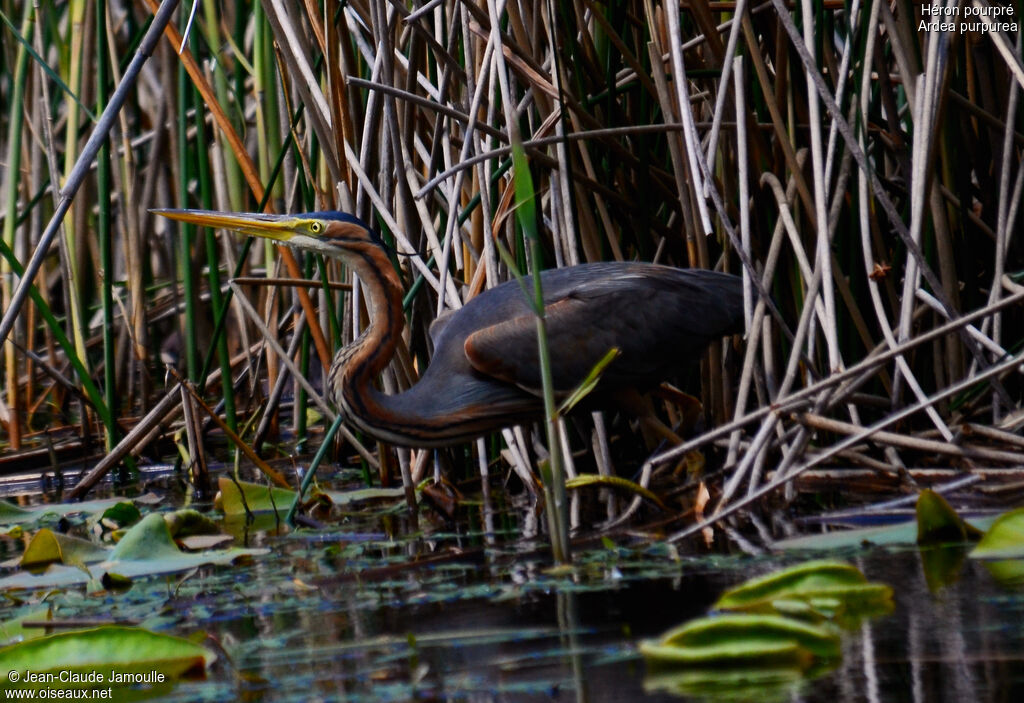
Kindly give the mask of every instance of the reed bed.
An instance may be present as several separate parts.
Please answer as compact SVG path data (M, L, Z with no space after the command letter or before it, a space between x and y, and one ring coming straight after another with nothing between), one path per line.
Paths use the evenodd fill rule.
M24 3L3 0L0 132L4 155L0 281L3 291L3 463L61 464L69 456L107 455L75 489L80 495L110 468L170 449L173 435L189 464L206 455L209 435L235 436L264 455L299 448L335 415L321 394L333 348L357 335L366 319L360 290L339 265L234 237L173 226L148 212L159 206L290 213L339 208L378 226L408 289L405 345L380 383L389 392L409 386L430 360L429 322L510 276L501 248L523 269L632 258L742 274L747 292L747 335L715 344L683 387L700 397L703 417L687 442L627 465L645 486L694 450L710 458L711 505L678 539L767 496L792 496L796 480L819 467L865 469L910 481L919 467L1024 467L1021 377L1024 317L1019 209L1024 182L1019 13L979 20L991 31L920 31L921 4L904 0L819 1L561 2L291 2L174 4L112 0ZM569 472L611 473L624 445L643 446L622 418L586 416L563 435ZM517 428L456 452L485 476L510 470L532 491L539 451L530 428ZM532 248L517 217L512 144L523 143L534 187L540 248ZM369 470L392 471L393 454L345 434ZM427 453L394 455L415 480L432 461ZM658 412L676 422L686 411L665 403ZM950 1L959 10L988 7L984 0ZM658 310L641 311L658 325Z

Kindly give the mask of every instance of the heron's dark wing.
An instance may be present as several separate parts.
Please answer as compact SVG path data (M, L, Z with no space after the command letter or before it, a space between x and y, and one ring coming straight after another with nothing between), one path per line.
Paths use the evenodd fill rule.
M648 387L669 377L701 353L711 340L742 329L742 295L738 278L704 271L681 270L652 266L612 272L594 268L594 276L579 276L579 280L554 286L553 297L546 296L545 314L550 344L553 380L556 391L567 392L576 387L611 348L618 348L622 355L605 370L602 382L605 386ZM476 371L534 392L541 388L534 315L520 314L472 332L464 343L465 355Z

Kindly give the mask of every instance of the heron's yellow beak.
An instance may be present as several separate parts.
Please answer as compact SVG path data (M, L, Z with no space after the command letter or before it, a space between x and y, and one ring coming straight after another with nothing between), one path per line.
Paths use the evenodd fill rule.
M286 243L292 240L305 221L290 215L247 213L230 213L213 211L186 209L153 209L149 211L170 219L206 227L228 229L247 235L259 237Z

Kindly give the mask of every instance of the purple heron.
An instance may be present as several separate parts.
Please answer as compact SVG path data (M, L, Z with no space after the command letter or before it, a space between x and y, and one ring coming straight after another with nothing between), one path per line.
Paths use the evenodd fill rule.
M276 215L164 209L152 211L170 219L262 237L341 260L357 274L370 303L370 324L357 339L337 352L328 375L332 400L348 423L381 441L399 446L440 447L471 440L502 428L543 418L543 407L534 313L517 281L509 281L479 294L460 309L441 316L429 329L435 354L419 381L405 392L389 396L374 388L375 379L391 360L404 324L401 282L376 234L361 219L339 212ZM714 340L743 330L742 279L723 273L634 262L605 262L542 271L541 276L555 390L563 395L572 391L613 347L621 353L604 371L595 391L587 398L588 407L614 406L621 395L647 390L672 377Z

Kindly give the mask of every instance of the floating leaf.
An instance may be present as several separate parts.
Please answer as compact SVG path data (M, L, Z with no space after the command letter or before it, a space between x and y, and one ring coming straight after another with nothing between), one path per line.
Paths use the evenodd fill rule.
M701 666L746 665L755 664L768 668L792 666L805 670L813 661L813 654L793 640L784 639L775 641L758 638L747 641L739 639L718 644L691 646L668 645L650 641L640 642L639 650L649 662L662 666Z
M798 598L803 599L827 589L862 585L868 581L859 569L844 562L828 560L806 562L750 580L724 593L715 604L715 608L729 610L752 610L776 600Z
M405 499L404 487L381 488L377 486L349 491L327 491L322 494L328 496L335 505L344 505L356 502L375 500L388 500ZM417 497L421 492L423 488L417 487Z
M141 519L141 514L138 508L131 502L124 501L116 504L105 510L102 515L102 520L111 522L116 527L127 527L136 523Z
M35 610L18 617L0 623L0 646L36 638L45 634L45 629L36 627L24 627L24 622L32 622L43 621L51 619L51 610L47 608Z
M127 531L115 547L110 556L110 561L139 560L148 560L159 559L176 556L180 551L174 542L164 517L158 513L151 513L133 528Z
M1024 557L1024 508L1019 508L999 516L971 552L969 556L973 558L990 559L1012 559Z
M834 551L843 549L902 544L913 545L916 539L916 523L911 521L890 525L848 529L839 529L828 532L810 534L778 541L773 544L774 548L788 551L799 550Z
M104 573L111 572L123 577L132 578L183 571L207 564L227 564L240 557L259 555L267 553L267 549L245 549L237 548L197 553L182 552L172 539L166 522L160 514L152 513L128 530L114 549L106 552L107 559L90 566L90 570L98 578ZM39 574L22 571L0 580L0 589L11 588L46 588L80 584L88 581L89 575L80 569L53 563L47 570Z
M208 649L182 638L135 628L119 626L106 626L93 629L63 632L18 643L0 649L0 681L10 681L10 673L30 671L41 676L40 685L46 685L45 674L62 674L61 685L73 687L102 687L132 684L132 679L118 679L118 675L155 673L163 677L158 683L179 678L187 674L203 674L206 666L216 660L216 655ZM19 685L32 686L32 682L20 680Z
M223 476L219 480L220 502L219 507L227 517L247 514L244 507L248 506L250 512L256 515L276 512L284 516L295 499L295 491L242 481L236 482ZM385 488L372 487L350 491L326 491L319 494L328 497L332 503L339 506L367 500L403 500L405 495L403 487Z
M98 513L122 502L130 502L128 498L115 497L111 498L73 503L39 505L28 508L15 505L7 501L0 500L0 524L23 524L35 522L48 517L58 517L81 513Z
M908 521L889 525L850 529L842 529L829 532L812 534L774 542L774 548L790 551L795 550L833 551L844 549L858 549L867 546L901 545L912 545L916 543L917 535L917 521ZM995 520L995 516L971 517L971 524L976 528L984 530Z
M805 670L817 659L833 659L840 655L840 643L837 631L829 626L811 624L778 615L746 614L728 614L694 620L667 632L659 640L641 642L639 650L655 667L693 666L798 667Z
M231 535L227 534L208 535L204 534L202 535L192 535L181 538L176 538L176 542L183 548L189 551L198 551L220 547L233 542L235 538Z
M260 513L287 512L289 508L295 499L296 491L243 481L236 482L229 478L220 477L218 483L221 510L227 515L243 515L249 512L256 514Z
M776 615L748 614L727 614L696 619L669 631L660 637L659 644L678 647L735 647L737 652L745 652L758 647L789 641L819 657L830 657L839 655L839 635L832 627L812 624Z
M175 539L180 540L190 536L199 535L217 535L220 531L216 523L208 517L193 509L184 509L164 514L164 519L167 524L169 532Z
M824 618L841 620L842 625L855 625L858 618L888 613L892 608L892 589L885 584L869 582L859 569L842 561L818 560L803 563L750 580L724 593L714 606L718 609L784 613L796 617L819 619Z
M978 540L981 536L982 532L965 521L960 516L944 498L933 490L927 489L921 491L916 505L917 527L917 544L922 545L930 545L960 543L970 540Z
M100 561L107 557L108 550L98 546L87 540L43 528L34 535L25 550L19 563L22 568L29 569L38 568L53 563L60 563L71 566L79 566L87 563Z
M663 691L690 699L713 701L717 703L748 703L755 700L761 703L798 700L800 688L812 674L805 667L780 665L772 667L744 667L740 666L725 668L718 666L698 668L672 668L647 674L643 680L644 690L650 693Z

